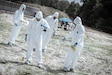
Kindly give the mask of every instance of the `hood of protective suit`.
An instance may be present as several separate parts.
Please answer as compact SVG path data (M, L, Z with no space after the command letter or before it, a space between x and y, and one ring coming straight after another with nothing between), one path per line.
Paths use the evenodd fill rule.
M26 5L22 4L21 5L19 9L19 11L21 11L22 13L23 8L26 9Z
M56 11L53 15L53 17L58 17L59 15L58 11L57 13Z
M38 11L35 16L36 18L40 19L44 18L43 17L42 11Z
M80 17L78 16L74 19L74 23L79 26L80 25L82 25L82 22Z

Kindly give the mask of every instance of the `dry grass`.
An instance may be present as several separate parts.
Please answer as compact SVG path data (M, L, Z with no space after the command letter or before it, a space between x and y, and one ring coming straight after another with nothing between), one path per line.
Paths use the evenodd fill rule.
M9 16L5 21L5 22L2 20L0 20L0 75L38 75L112 75L112 59L111 61L112 53L112 42L111 35L105 33L99 32L98 33L95 31L91 29L87 28L86 30L85 43L83 51L80 57L75 70L77 71L74 73L65 73L62 71L63 65L65 59L66 53L68 49L70 43L70 39L64 42L61 41L62 37L68 33L70 31L65 31L61 29L58 29L55 37L53 37L48 46L48 48L46 54L47 55L43 55L44 67L46 68L42 69L37 68L37 64L35 58L35 53L34 51L33 58L31 65L25 65L23 60L22 62L20 57L25 56L27 48L27 46L25 42L24 41L24 35L26 26L24 24L23 26L19 37L17 41L17 45L12 47L7 46L7 40L9 35L11 31L11 27L12 25L10 21L9 23L9 18L13 17L11 16L13 15L5 14L7 15L0 14L1 18L5 18L5 16ZM48 59L46 60L45 61L45 56ZM14 72L16 74L11 74ZM8 18L8 22L7 20Z

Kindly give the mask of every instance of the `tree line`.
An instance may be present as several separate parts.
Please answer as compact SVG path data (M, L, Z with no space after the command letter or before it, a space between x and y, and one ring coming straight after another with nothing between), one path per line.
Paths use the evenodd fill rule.
M81 5L78 3L73 2L69 3L68 0L9 0L14 2L15 1L27 2L39 4L43 6L54 7L52 8L58 9L68 14L71 19L73 20L76 16L80 16L82 18L84 26L85 25L91 27L98 30L104 31L108 33L112 33L112 13L111 9L112 5L112 0L81 0L82 3L83 1L83 5Z
M104 31L108 33L111 33L112 35L112 13L111 9L112 5L112 0L81 0L83 1L83 5L81 6L79 11L78 12L78 13L82 18L85 26L86 25L90 27L94 28L98 30Z

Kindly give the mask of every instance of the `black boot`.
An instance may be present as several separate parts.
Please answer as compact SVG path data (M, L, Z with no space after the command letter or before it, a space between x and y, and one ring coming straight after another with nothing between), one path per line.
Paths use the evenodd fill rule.
M64 67L63 70L65 72L69 72L68 68L66 67Z
M70 68L70 72L74 72L73 73L76 71L72 68Z
M7 45L12 46L12 43L10 42L9 41Z

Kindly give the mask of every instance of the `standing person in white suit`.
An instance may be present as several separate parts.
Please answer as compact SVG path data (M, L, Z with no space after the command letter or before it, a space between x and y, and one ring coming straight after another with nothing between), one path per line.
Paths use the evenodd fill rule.
M59 14L60 13L56 12L54 14L49 16L45 18L48 23L50 27L50 30L49 30L42 34L44 35L43 40L44 44L43 42L42 51L45 52L46 52L47 46L50 41L53 34L57 29L58 25L58 18Z
M26 54L26 62L24 63L29 64L30 64L31 60L32 51L35 46L36 52L36 58L38 65L39 68L43 67L42 66L43 61L42 60L42 39L43 35L42 34L43 32L48 30L49 28L49 26L46 20L42 18L44 17L43 16L42 11L38 11L35 16L35 18L34 18L30 21L26 31L25 41L26 40L28 44L28 50Z
M70 33L62 39L63 41L70 37L72 38L71 45L68 51L67 56L65 61L63 70L66 72L69 71L74 72L75 67L81 52L82 52L82 51L84 44L84 39L85 29L83 25L82 24L81 18L77 16L74 20L74 22L76 25L75 29Z
M13 19L14 24L12 30L12 32L10 36L8 41L8 45L13 46L11 45L15 44L15 41L20 31L21 27L21 23L22 21L27 23L28 25L28 21L25 21L24 18L24 12L26 8L26 5L22 4L21 4L20 8L17 10L15 12Z

